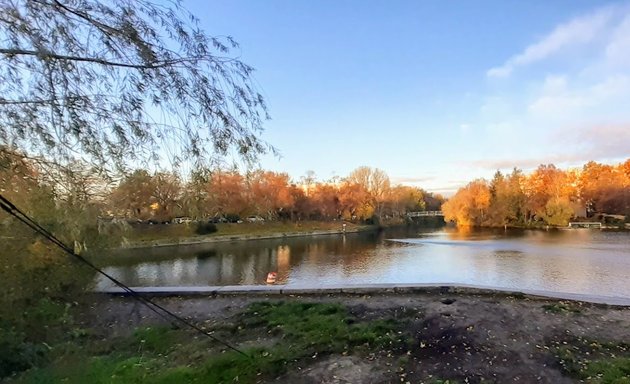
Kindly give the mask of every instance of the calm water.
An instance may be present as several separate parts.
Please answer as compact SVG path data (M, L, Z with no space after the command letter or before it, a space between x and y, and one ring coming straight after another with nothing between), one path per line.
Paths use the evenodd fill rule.
M625 297L630 298L630 233L593 230L523 231L479 231L465 232L448 228L436 230L401 230L384 232L380 234L351 234L344 236L329 236L202 245L126 251L105 259L106 271L131 286L182 286L264 284L267 272L278 271L278 283L296 285L309 285L380 283L460 283L519 289L531 289ZM102 288L112 286L100 279L97 287Z

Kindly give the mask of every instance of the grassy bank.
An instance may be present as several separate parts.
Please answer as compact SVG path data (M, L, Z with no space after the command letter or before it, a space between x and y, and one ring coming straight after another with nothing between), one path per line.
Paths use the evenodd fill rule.
M554 383L584 382L614 384L630 383L630 308L618 308L575 302L532 299L500 294L434 294L356 295L311 296L287 298L281 302L275 297L173 298L158 299L162 305L179 309L180 313L221 339L226 340L248 355L244 356L191 331L173 329L126 298L98 299L86 327L71 333L68 342L52 346L49 363L13 377L9 383L249 383L283 382L318 383L324 382L411 383L499 383L512 381Z
M308 235L313 233L336 232L342 233L343 229L342 222L315 221L283 222L276 222L254 223L222 223L216 224L216 232L200 236L196 232L196 224L166 224L134 226L127 231L124 236L123 246L132 247L138 247L168 244L245 239L278 236ZM346 232L352 232L374 230L375 226L346 223Z
M366 354L373 350L386 351L403 348L406 344L402 334L396 331L402 327L395 321L358 321L342 304L291 302L254 303L229 322L217 324L207 327L208 331L239 346L244 355L235 351L219 348L209 339L186 330L176 330L163 326L139 328L129 337L101 341L88 337L78 340L76 344L68 344L55 347L56 356L50 365L27 372L11 381L15 383L170 383L229 383L233 382L250 383L282 375L321 354ZM254 330L263 335L263 339L249 340Z

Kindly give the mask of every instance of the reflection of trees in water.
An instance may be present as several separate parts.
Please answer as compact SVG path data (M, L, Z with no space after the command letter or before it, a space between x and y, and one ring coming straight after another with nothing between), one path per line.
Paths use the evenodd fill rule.
M350 274L354 271L362 271L372 265L385 262L376 257L375 247L386 246L398 246L394 244L383 245L386 237L383 233L363 233L340 236L330 236L280 239L233 243L207 244L185 247L145 250L144 257L138 254L127 259L127 264L134 264L114 269L128 282L134 285L213 285L264 284L268 273L273 271L278 273L277 283L288 283L292 270L308 265L315 268L326 266L342 269L344 274ZM178 258L173 260L174 253ZM146 261L148 256L152 261ZM143 262L138 262L141 257Z

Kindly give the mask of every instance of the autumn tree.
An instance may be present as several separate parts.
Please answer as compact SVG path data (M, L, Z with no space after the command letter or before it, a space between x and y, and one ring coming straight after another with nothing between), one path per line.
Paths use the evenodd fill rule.
M213 216L242 215L246 213L249 205L248 203L246 186L244 177L235 170L227 171L217 170L212 172L207 188L208 200L208 208Z
M525 194L522 189L522 185L524 178L523 172L515 168L510 175L505 176L498 170L490 184L491 199L488 220L489 225L501 226L512 225L524 221Z
M440 194L434 193L423 190L421 190L423 195L424 206L427 211L437 211L441 210L442 204L447 200Z
M525 193L527 197L526 204L527 216L530 221L539 218L548 217L546 210L547 203L551 200L559 201L568 204L573 197L575 189L567 183L567 175L563 170L559 169L552 164L548 165L541 165L532 173L527 178L525 182Z
M370 194L375 210L375 214L380 217L390 188L390 180L387 174L381 169L363 166L353 170L347 178L347 182L361 185Z
M364 220L370 218L374 213L374 207L372 203L372 198L369 192L362 185L348 182L344 182L339 188L338 194L339 198L339 207L342 217L347 220Z
M485 180L478 179L461 188L457 193L442 205L442 209L446 221L455 221L458 226L480 226L485 222L490 205L490 201L491 195L489 186Z
M320 183L315 185L309 197L311 204L310 218L317 219L324 219L326 220L338 217L340 212L339 201L337 190L333 185L324 184Z
M157 172L153 177L153 187L152 196L156 204L154 207L155 212L155 216L161 220L171 220L176 214L182 195L182 184L178 175L173 172Z
M151 216L151 211L150 207L155 201L153 196L154 186L154 180L147 170L137 170L122 179L117 187L112 190L110 198L112 210L113 213L133 217L144 220Z
M424 195L421 189L409 186L398 185L391 188L388 194L388 207L392 215L396 217L403 216L406 212L415 211L420 211L425 209Z
M256 171L249 176L249 186L251 193L250 195L254 213L265 215L269 219L276 219L282 211L290 212L294 203L293 196L290 189L288 174L265 171Z
M627 212L627 206L628 193L627 180L628 178L623 163L616 167L611 165L600 164L593 162L589 162L582 169L579 180L582 195L592 212L613 213Z
M541 216L547 225L563 226L567 226L570 220L574 215L574 210L568 199L564 197L552 197L546 204L542 213Z
M311 203L304 190L304 189L297 185L293 184L289 186L289 192L293 201L293 205L291 211L289 215L292 220L303 220L307 218L310 212Z

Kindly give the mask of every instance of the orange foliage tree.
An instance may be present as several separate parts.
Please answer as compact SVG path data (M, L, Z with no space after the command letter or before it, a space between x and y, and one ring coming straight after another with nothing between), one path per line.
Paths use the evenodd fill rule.
M581 169L562 170L551 164L541 165L526 177L518 168L506 177L498 171L489 184L482 180L477 180L460 189L443 207L446 219L454 221L463 226L478 225L500 226L507 225L536 225L542 223L550 225L565 226L571 218L581 216L593 217L597 213L630 216L630 159L623 163L616 165L599 164L595 162L589 162Z

